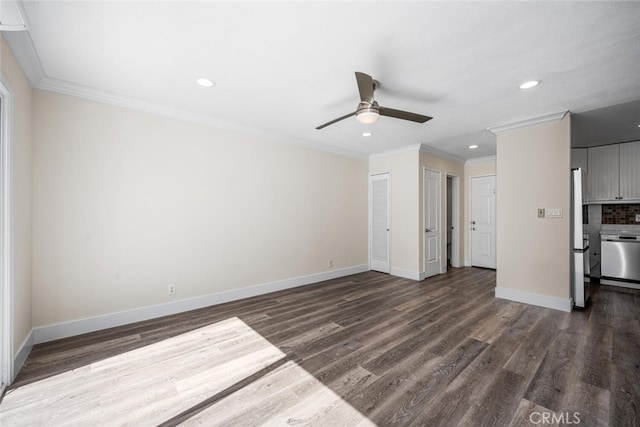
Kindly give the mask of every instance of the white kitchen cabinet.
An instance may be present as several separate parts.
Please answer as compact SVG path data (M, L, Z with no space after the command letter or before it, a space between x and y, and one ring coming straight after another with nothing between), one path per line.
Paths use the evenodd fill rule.
M588 148L587 198L588 202L615 202L640 200L640 141Z
M590 202L607 201L615 201L619 197L620 191L620 149L618 144L588 148L588 155L587 194L587 198Z
M623 199L640 199L640 141L620 144L620 196Z

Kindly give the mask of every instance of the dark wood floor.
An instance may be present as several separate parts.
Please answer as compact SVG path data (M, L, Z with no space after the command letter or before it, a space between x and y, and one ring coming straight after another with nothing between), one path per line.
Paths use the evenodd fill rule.
M31 383L188 332L236 316L298 364L376 425L442 425L485 426L578 424L582 426L640 426L640 291L594 285L591 303L585 310L566 313L494 298L495 271L462 267L421 282L370 272L312 285L35 346L9 392ZM165 425L176 425L216 404L219 400L247 386L249 379L194 405L192 409L168 420ZM346 374L358 372L358 381L344 381ZM555 424L541 424L542 418L554 416ZM251 377L250 382L266 374L268 369Z

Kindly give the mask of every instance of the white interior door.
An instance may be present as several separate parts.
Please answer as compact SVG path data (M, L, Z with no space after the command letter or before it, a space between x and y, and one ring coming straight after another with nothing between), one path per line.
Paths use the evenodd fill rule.
M390 173L369 176L369 198L370 204L369 208L370 224L370 268L373 270L388 273L390 272Z
M425 228L424 233L425 277L429 277L441 273L441 237L440 214L440 195L441 177L440 172L432 171L425 168L424 173L424 224Z
M496 176L491 176L475 177L471 178L471 262L472 266L482 267L496 269Z
M4 209L5 205L4 201L5 197L4 190L4 174L0 172L0 397L8 384L7 377L7 368L8 364L6 360L6 337L4 319L4 311L5 297L4 286L5 288L4 272L5 234L3 225L5 216ZM3 100L2 91L0 91L0 164L4 170L4 151L5 140L3 130L4 126L3 107Z

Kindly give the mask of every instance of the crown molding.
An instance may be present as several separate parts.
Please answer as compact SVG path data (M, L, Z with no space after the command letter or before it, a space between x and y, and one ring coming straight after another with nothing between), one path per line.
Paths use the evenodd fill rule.
M45 76L44 70L31 38L29 31L13 31L9 32L3 32L2 35L12 51L18 63L26 77L32 87L35 87Z
M465 163L465 159L452 154L446 152L431 146L424 144L419 144L419 151L425 153L432 155L436 157L456 163L463 164Z
M33 87L36 89L84 99L96 102L120 107L161 116L169 117L190 122L228 129L235 130L240 130L242 127L234 123L212 118L203 114L195 113L141 100L136 98L117 95L104 91L93 88L48 77L44 77Z
M498 158L494 155L492 156L488 156L475 158L466 160L465 163L466 164L478 163L494 161L494 163L497 159Z
M413 144L415 145L406 146L377 153L369 155L369 159L373 159L378 158L399 154L407 152L416 151L416 152L420 150L420 144Z
M425 153L441 159L450 161L456 163L463 164L465 163L465 159L424 144L415 144L370 155L368 159L373 159L414 151L420 153Z
M367 159L367 155L331 145L325 145L280 134L228 121L217 119L201 114L173 108L129 97L120 96L93 88L47 77L28 31L3 32L2 35L5 39L32 88L93 101L192 123L200 124L209 127L238 132L271 140L356 159Z
M566 111L560 112L520 121L508 124L500 125L488 128L487 129L495 134L497 134L508 131L538 125L547 123L558 122L564 118L564 116L570 111Z
M351 158L366 159L367 155L331 145L323 145L307 140L294 138L287 135L261 129L229 121L214 118L203 114L191 112L141 100L136 98L117 95L104 91L48 77L44 77L32 87L40 90L71 96L92 101L178 120L202 125L213 128L242 133L276 142L280 142Z
M23 7L21 0L3 0L1 7L3 10L3 21L0 25L0 31L14 32L15 31L25 31L30 29L30 23Z

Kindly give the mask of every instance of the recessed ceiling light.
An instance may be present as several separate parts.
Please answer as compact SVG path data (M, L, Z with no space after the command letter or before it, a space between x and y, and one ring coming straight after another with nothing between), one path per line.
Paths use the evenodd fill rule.
M467 148L472 149L477 149L478 147L478 145L477 145L473 144L475 145L471 145Z
M367 137L372 136L372 133L370 132L363 132L362 135L363 137Z
M204 78L198 78L196 81L198 85L199 85L203 87L210 87L214 86L214 82L208 79Z
M534 80L530 81L528 81L524 83L523 83L518 87L521 89L528 89L532 88L536 86L540 83L540 81Z

